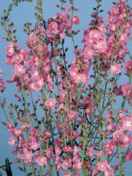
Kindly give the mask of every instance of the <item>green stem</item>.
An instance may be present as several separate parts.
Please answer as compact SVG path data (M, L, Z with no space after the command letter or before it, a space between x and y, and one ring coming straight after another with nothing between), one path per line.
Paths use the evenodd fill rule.
M43 13L43 0L36 0L35 13L36 19L38 23L44 22L43 21L44 18Z

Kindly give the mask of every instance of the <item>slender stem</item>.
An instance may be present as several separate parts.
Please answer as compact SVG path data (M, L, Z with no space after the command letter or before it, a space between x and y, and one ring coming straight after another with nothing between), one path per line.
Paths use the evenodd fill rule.
M38 23L39 25L39 23L43 22L44 17L43 12L43 0L36 0L35 13L36 19Z

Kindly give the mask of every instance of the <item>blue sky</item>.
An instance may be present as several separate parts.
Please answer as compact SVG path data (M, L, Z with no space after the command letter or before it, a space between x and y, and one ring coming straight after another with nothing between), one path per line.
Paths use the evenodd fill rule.
M30 21L35 22L33 11L34 6L29 3L24 2L26 3L22 3L19 7L15 8L13 13L11 15L12 20L15 22L17 29L17 36L19 40L19 42L23 47L25 44L25 35L23 32L23 24L26 20L28 22ZM95 5L95 0L74 0L76 1L76 5L79 10L78 14L80 15L81 21L80 30L84 30L88 25L90 19L90 15L92 11L92 9ZM7 143L8 136L7 132L1 124L0 127L0 164L3 163L5 157L12 157L10 153L10 148ZM3 36L2 30L0 27L0 68L2 68L5 76L7 78L9 78L11 73L11 68L5 64L4 65L5 59L5 48L6 42L1 40L2 34ZM46 19L50 17L54 16L57 11L56 5L58 1L59 0L44 0L44 15ZM112 4L112 0L103 0L103 5L105 20L107 17L106 13L111 6ZM2 15L3 9L7 7L7 6L11 0L0 0L0 16ZM10 97L12 94L13 89L14 88L10 87L7 92L5 96ZM128 168L125 169L128 170L127 175L127 176L131 176L132 174L132 169ZM0 110L0 121L4 118L2 113ZM19 175L23 175L21 174L17 171L16 172L14 167L15 176ZM76 41L77 43L81 41L81 40L80 36ZM132 7L132 0L128 0L129 3ZM131 47L129 43L129 48L132 49L132 45ZM72 57L72 54L70 54L69 57ZM128 164L127 167L129 167Z

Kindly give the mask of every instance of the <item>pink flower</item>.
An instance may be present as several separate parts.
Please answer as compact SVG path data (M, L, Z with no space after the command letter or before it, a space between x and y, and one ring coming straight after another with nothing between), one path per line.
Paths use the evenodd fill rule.
M22 150L24 151L23 155L24 159L23 157L24 162L28 163L32 162L32 152L27 150L27 149Z
M31 141L29 143L31 147L32 150L37 150L40 146L38 142L34 137L32 140L31 138Z
M46 80L48 85L48 89L51 90L53 89L53 82L50 74L48 74Z
M132 131L132 116L127 116L129 117L122 118L121 121L121 125L122 129L130 131Z
M72 23L75 24L79 24L80 22L80 20L78 16L73 16L72 19Z
M80 148L78 146L74 146L73 151L73 160L72 158L73 162L72 160L73 164L73 168L77 170L80 170L82 166L82 162L80 156Z
M84 57L84 61L91 60L92 59L94 55L94 51L90 48L89 47L85 47L83 53Z
M45 151L47 159L50 159L52 155L53 151L52 153L52 147L50 147L45 150Z
M121 68L120 64L114 64L113 66L112 64L110 70L113 75L116 75L120 73L121 72Z
M9 43L7 47L7 55L8 57L12 57L15 53L15 45L16 47L15 43Z
M87 148L86 154L91 158L94 156L94 151L93 147L88 147L90 148Z
M101 30L96 29L92 29L90 30L85 32L84 35L84 43L86 48L87 46L92 49L93 49L93 51L100 54L105 52L107 48L106 38L105 37L104 32L99 31Z
M100 157L104 156L104 151L100 150L98 151L96 151L96 157L98 158L102 158Z
M21 136L22 132L22 130L23 129L19 128L20 129L14 128L13 134L17 137Z
M69 173L64 173L64 176L71 176L71 174Z
M132 84L124 84L124 86L123 84L121 88L123 95L123 96L128 97L126 98L132 99Z
M129 146L130 143L131 145L131 137L126 134L124 134L124 136L121 136L123 137L121 142L120 140L120 143L121 147L125 148Z
M96 166L96 168L93 173L93 176L94 176L100 171L104 173L104 176L114 176L114 172L112 168L109 164L107 160L103 160L105 161L99 161Z
M10 121L8 121L6 125L6 126L8 130L8 131L12 133L13 132L15 127L14 128L14 124Z
M40 166L46 166L47 164L47 158L46 157L42 155L38 155L37 157L36 155L34 159L36 163Z
M17 154L17 158L24 161L26 163L31 163L32 162L32 158L33 154L32 156L32 151L29 150L25 148L21 151L23 152L18 152Z
M56 99L52 98L50 98L46 100L44 104L46 108L50 109L55 107L55 106L57 102L56 103Z
M65 146L63 149L64 152L72 152L73 151L72 147L68 146Z
M114 52L114 57L117 59L123 59L123 58L126 54L128 50L127 44L129 35L130 35L131 25L131 11L128 10L128 7L126 1L122 1L120 0L114 5L113 6L109 12L109 20L108 29L110 36L109 34L108 43L108 48L106 54L108 57L109 58L111 57ZM117 39L115 33L119 31L120 29L120 34ZM119 47L116 47L117 46Z
M85 73L79 73L76 75L76 79L73 81L78 84L79 83L81 83L86 84L88 80L88 75Z
M117 143L120 141L120 138L121 140L124 135L124 133L123 129L119 129L117 130L113 133L113 140L116 144Z
M16 143L16 139L14 137L10 137L8 141L8 144L13 145L17 144Z
M30 125L28 122L24 122L21 127L22 130L29 129Z
M53 21L51 21L50 23L49 21L48 28L48 32L55 34L58 34L59 32L58 26L57 22Z
M76 162L74 159L73 164L73 168L77 170L80 170L82 167L82 161L78 158L76 158Z
M73 149L73 153L74 152L73 154L76 156L79 152L80 154L80 148L79 147L75 145Z
M31 128L30 135L32 137L37 137L38 133L38 130L35 128Z
M44 133L44 139L47 140L51 137L51 135L50 131L46 130Z
M114 143L120 145L122 147L126 147L131 143L131 139L124 131L124 129L118 129L120 130L116 130L113 134L113 139Z
M26 58L27 58L27 57L29 54L27 50L23 49L21 49L19 53L19 60L22 61Z
M38 80L35 82L30 83L29 87L31 91L40 91L42 88L44 84L44 83L43 79L38 77Z
M125 64L125 66L127 73L131 75L132 73L132 60L128 60Z
M62 163L62 167L65 171L66 170L72 166L72 159L70 158L65 158Z
M85 97L83 104L83 105L85 109L85 110L86 113L89 117L94 110L94 103L92 98L87 96L88 97Z
M20 75L25 74L26 70L24 66L20 64L15 64L14 69L14 71L17 76L22 76Z
M34 47L38 42L39 40L38 36L34 33L36 32L34 32L30 33L30 35L28 36L28 40L27 43L30 48Z
M125 156L125 160L127 161L131 161L132 159L132 151L128 151Z
M55 152L58 157L60 155L62 151L60 147L56 146L55 147Z
M70 120L74 120L76 118L77 114L77 112L75 111L71 111L73 110L69 111L68 116Z
M73 64L70 69L70 74L73 80L75 80L78 73L78 69L76 65L74 64Z
M115 145L113 141L111 140L112 141L108 141L104 146L104 150L107 155L112 155L113 152L115 148Z

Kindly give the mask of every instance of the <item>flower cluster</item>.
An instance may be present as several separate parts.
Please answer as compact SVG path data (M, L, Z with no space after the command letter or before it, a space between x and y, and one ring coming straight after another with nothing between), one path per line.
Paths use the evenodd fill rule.
M108 38L108 42L107 57L110 58L118 60L119 59L123 59L128 51L127 44L128 39L130 36L130 34L132 22L131 16L132 17L131 11L128 7L125 1L124 0L120 0L117 4L113 6L109 12L108 22L109 20L108 28L108 32L110 33Z

